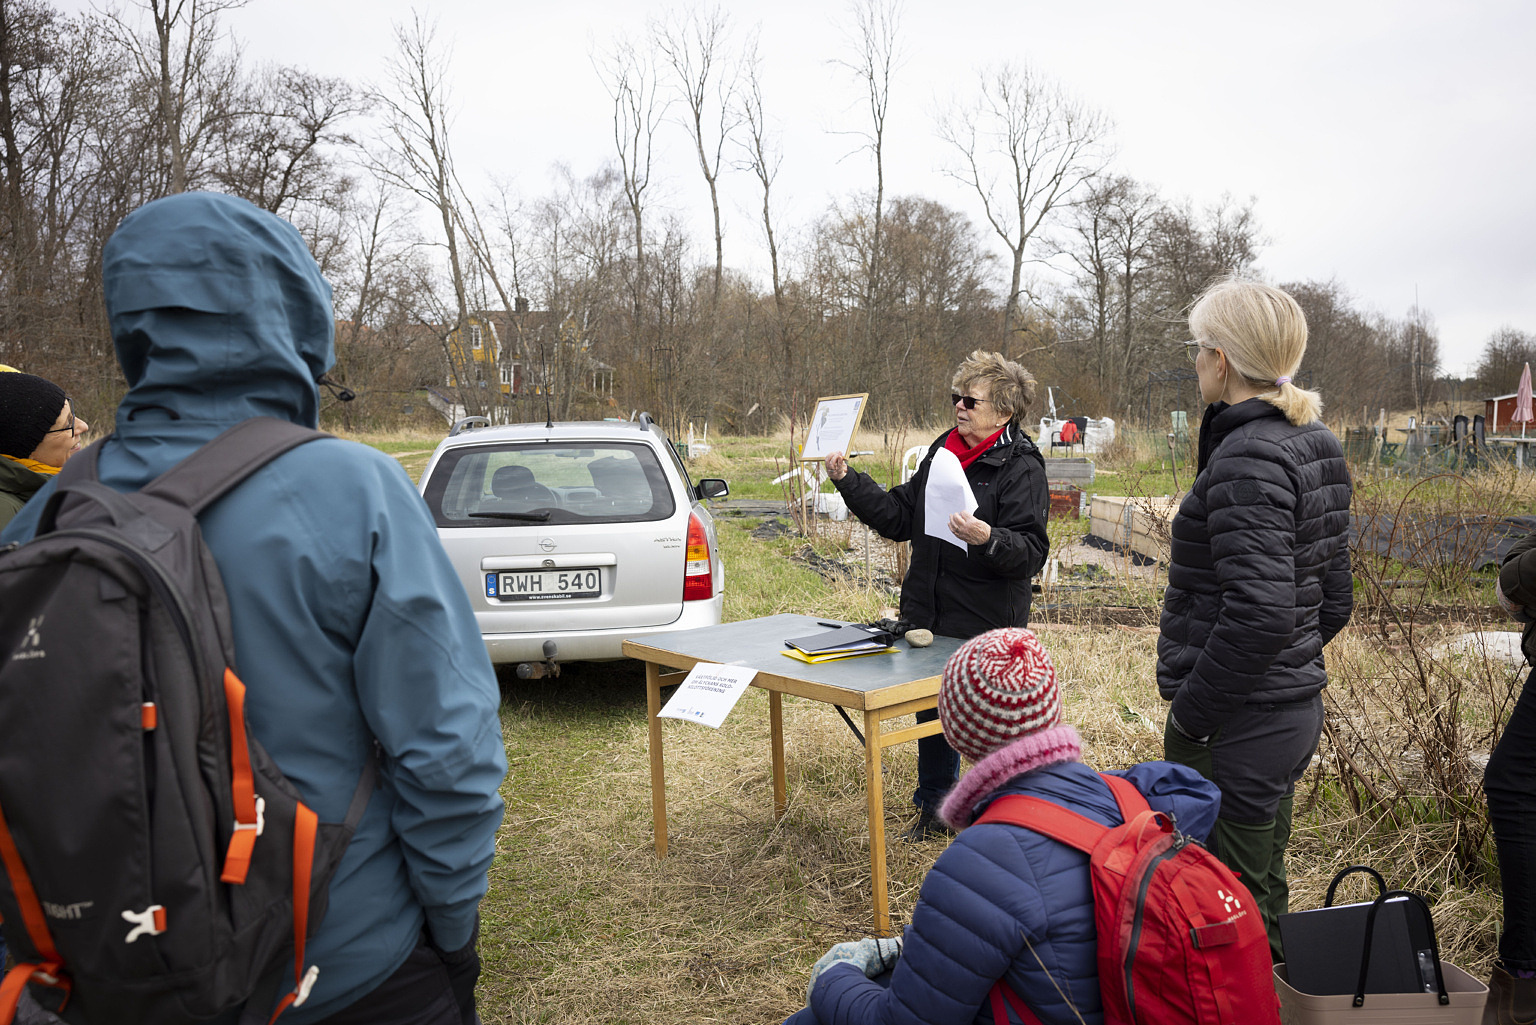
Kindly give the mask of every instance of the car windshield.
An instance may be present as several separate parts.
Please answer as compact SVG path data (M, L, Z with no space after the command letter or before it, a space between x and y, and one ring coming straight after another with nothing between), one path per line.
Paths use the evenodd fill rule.
M435 467L423 494L439 527L494 527L526 525L651 521L669 518L675 510L674 496L655 453L646 445L593 442L534 442L459 446L446 451Z

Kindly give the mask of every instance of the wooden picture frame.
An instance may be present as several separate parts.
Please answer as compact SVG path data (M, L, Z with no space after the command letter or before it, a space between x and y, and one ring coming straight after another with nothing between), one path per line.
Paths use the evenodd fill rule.
M800 458L802 462L821 462L832 451L848 452L859 426L868 398L868 392L818 398L811 416Z

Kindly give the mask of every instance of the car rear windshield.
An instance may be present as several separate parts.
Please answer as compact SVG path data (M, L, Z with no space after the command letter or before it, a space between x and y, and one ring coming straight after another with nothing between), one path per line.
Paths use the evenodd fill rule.
M664 520L675 511L674 495L656 455L649 446L618 443L543 443L470 445L447 450L435 467L423 494L439 527L504 527L512 525L630 522Z

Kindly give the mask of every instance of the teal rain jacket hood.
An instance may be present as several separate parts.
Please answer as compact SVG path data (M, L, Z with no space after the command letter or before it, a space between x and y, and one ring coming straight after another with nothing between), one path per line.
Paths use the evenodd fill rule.
M230 597L238 672L247 685L249 727L323 821L341 822L366 760L380 751L380 784L330 887L329 909L306 953L321 972L306 1003L283 1014L284 1023L300 1025L336 1012L383 983L416 946L424 923L438 947L454 951L469 941L503 809L498 789L506 769L495 678L465 594L441 548L427 510L401 466L375 449L326 438L285 453L203 514L200 524ZM149 203L125 219L104 250L103 283L114 341L130 389L118 409L115 434L103 443L99 463L102 481L119 490L136 489L233 424L263 414L314 427L320 405L316 380L333 362L333 328L329 287L294 227L239 198L186 193ZM0 535L5 541L30 538L43 502L33 501Z

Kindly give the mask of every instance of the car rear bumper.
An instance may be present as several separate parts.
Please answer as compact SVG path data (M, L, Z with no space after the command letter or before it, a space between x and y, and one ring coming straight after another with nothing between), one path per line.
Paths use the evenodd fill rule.
M557 645L557 662L622 659L622 642L626 640L720 624L722 615L723 598L718 594L712 599L684 603L681 615L673 622L656 626L615 628L611 629L483 634L482 638L492 662L500 664L544 661L543 644L552 639Z

